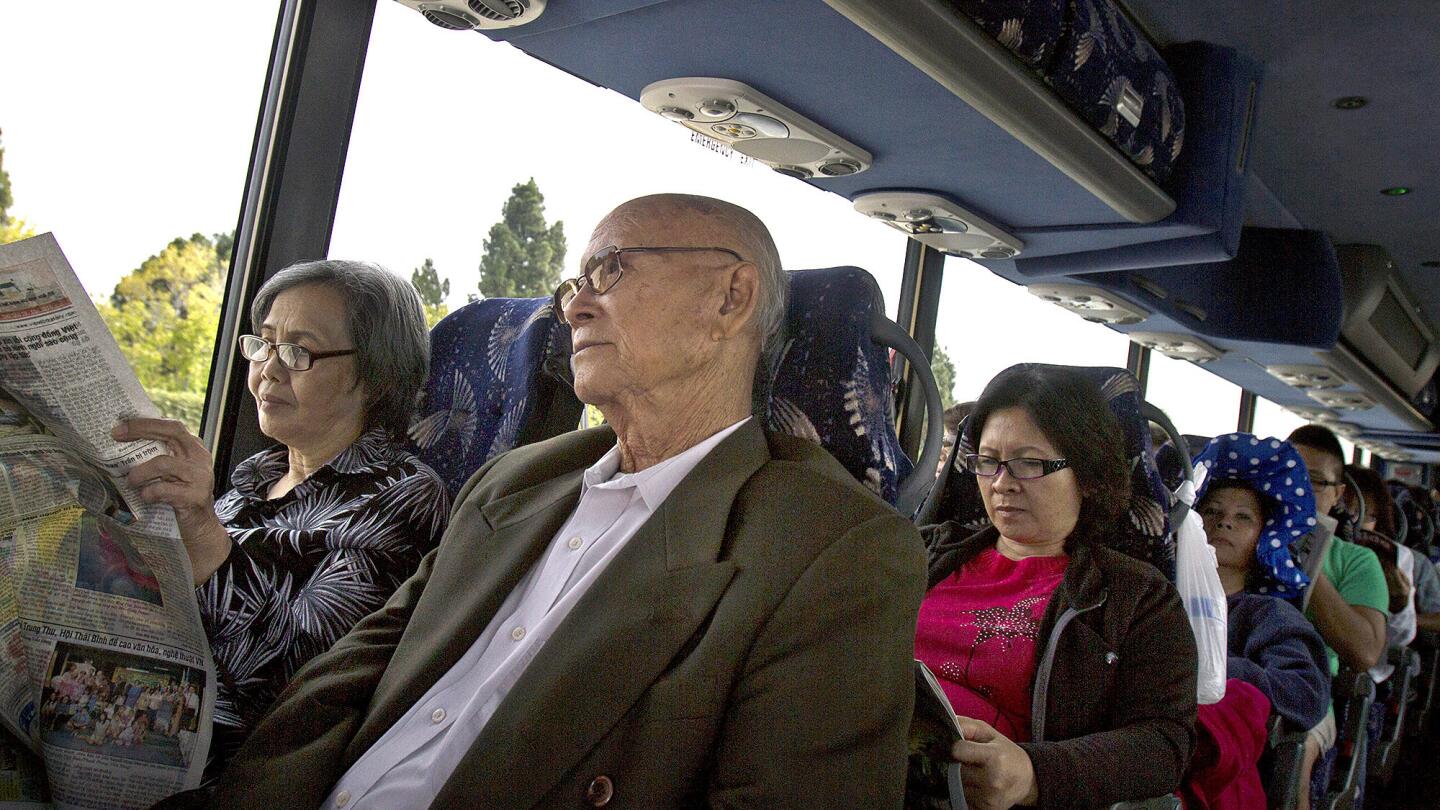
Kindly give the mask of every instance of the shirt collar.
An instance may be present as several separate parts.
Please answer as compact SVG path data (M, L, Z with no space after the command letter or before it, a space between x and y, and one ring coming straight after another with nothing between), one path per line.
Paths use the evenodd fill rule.
M621 473L619 447L613 447L583 474L581 496L591 487L612 490L634 488L651 512L656 511L674 489L717 445L752 418L748 416L678 454L657 464L635 473Z
M288 449L283 445L276 445L249 458L237 465L231 477L231 485L243 495L254 498L265 499L272 484L288 471ZM320 468L329 468L340 474L355 474L370 471L385 461L392 446L391 439L385 429L377 427L365 432L343 451Z

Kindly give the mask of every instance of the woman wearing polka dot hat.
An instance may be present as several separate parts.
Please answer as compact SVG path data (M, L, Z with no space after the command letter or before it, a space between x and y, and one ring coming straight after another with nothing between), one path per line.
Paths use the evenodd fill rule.
M1291 544L1316 526L1315 501L1303 459L1289 443L1273 438L1262 439L1251 434L1235 433L1213 439L1196 458L1197 466L1204 468L1197 489L1197 503L1203 507L1207 497L1216 487L1227 488L1241 487L1253 491L1263 513L1253 551L1253 560L1235 561L1236 566L1243 562L1250 580L1245 590L1296 600L1310 582L1290 553ZM1227 556L1231 549L1217 547L1217 557Z
M1196 509L1204 521L1207 538L1215 551L1221 581L1227 594L1228 624L1227 677L1251 683L1270 699L1272 710L1298 729L1317 729L1316 753L1333 745L1334 721L1330 713L1330 679L1325 644L1316 629L1287 599L1298 599L1309 582L1290 553L1291 544L1316 525L1314 499L1304 461L1288 442L1244 434L1232 434L1211 440L1196 460L1200 479ZM1302 784L1306 784L1313 754L1304 761Z
M1303 463L1288 442L1233 433L1213 440L1196 460L1207 471L1199 489L1197 508L1216 557L1229 608L1229 677L1248 681L1267 695L1275 711L1301 728L1310 728L1323 719L1329 700L1323 640L1298 610L1281 599L1300 594L1307 580L1288 552L1292 541L1305 533L1297 527L1314 525L1314 505Z

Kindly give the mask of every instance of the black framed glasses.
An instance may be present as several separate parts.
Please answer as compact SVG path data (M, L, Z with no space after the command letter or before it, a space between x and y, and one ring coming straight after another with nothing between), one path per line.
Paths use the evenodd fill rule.
M1318 489L1328 487L1337 487L1343 484L1344 480L1328 480L1314 475L1310 475L1309 480L1313 488Z
M293 343L277 343L256 335L242 335L239 339L240 353L250 362L266 362L273 352L277 354L281 365L291 371L305 371L311 368L315 360L356 354L358 350L352 349L322 352L315 352Z
M588 258L582 268L582 276L562 281L555 291L553 297L553 308L556 315L562 322L567 322L563 310L579 293L583 285L588 285L597 296L605 294L620 280L624 272L621 256L628 253L673 253L718 252L729 254L738 262L747 261L732 249L720 247L693 247L675 246L622 248L612 245L601 248Z
M1050 460L1026 457L1002 460L987 455L975 454L968 454L962 458L966 469L977 476L988 477L998 476L1002 468L1006 470L1012 478L1023 480L1032 480L1047 476L1060 470L1068 468L1068 460L1062 458Z

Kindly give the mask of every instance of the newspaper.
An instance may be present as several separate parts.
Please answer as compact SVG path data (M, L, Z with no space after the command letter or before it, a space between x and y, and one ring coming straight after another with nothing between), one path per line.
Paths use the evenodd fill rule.
M130 467L167 451L157 442L114 443L109 431L121 418L158 415L53 238L48 234L0 247L0 648L0 730L0 802L67 808L144 808L173 793L198 786L209 748L216 675L193 592L191 568L170 507L144 504L124 479ZM43 779L35 773L35 757L43 764Z

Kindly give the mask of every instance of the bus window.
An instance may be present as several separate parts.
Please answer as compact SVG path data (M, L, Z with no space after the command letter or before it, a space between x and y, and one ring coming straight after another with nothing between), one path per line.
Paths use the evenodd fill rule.
M1259 436L1272 436L1282 438L1286 437L1295 429L1307 423L1307 421L1279 405L1263 398L1257 398L1252 433ZM1347 460L1352 459L1355 449L1353 443L1345 437L1337 434L1339 440Z
M1236 431L1241 391L1239 387L1189 362L1169 358L1152 351L1146 387L1146 399L1163 410L1182 433L1212 436Z
M230 257L230 244L238 216L279 6L272 2L186 5L182 14L170 4L118 4L85 8L83 25L59 24L52 3L7 3L0 12L0 72L9 77L0 116L8 194L0 187L0 242L52 230L150 395L162 411L198 432Z
M1023 288L966 259L951 257L946 260L936 328L937 349L942 349L954 368L954 400L963 401L976 399L988 382L999 372L1012 365L1024 362L1040 362L1067 365L1125 367L1129 342L1126 337L1102 325L1089 322L1033 296Z
M878 279L892 316L897 309L906 237L855 212L849 201L692 139L686 130L649 112L628 98L587 83L486 37L449 35L397 3L382 3L377 6L329 255L374 260L408 277L429 258L439 282L449 281L449 294L439 306L452 310L477 295L483 247L515 187L532 180L542 196L545 223L563 222L566 254L545 283L521 287L524 296L548 295L560 278L574 275L592 226L619 202L651 192L687 192L722 198L752 210L770 229L788 270L856 264Z

